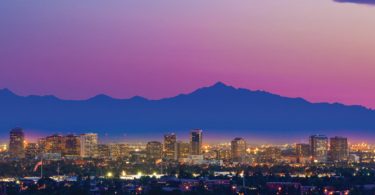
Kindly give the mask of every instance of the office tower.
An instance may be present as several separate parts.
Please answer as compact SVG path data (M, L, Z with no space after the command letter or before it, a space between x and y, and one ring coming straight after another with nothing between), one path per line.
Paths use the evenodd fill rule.
M20 128L15 128L10 131L10 135L9 150L10 157L14 159L20 159L25 157L24 144L24 133L22 129Z
M296 144L296 153L297 157L309 157L310 155L310 146L309 144L299 143L300 144Z
M185 142L179 141L177 144L177 158L179 159L184 158L188 158L188 157L190 154L190 144Z
M275 162L281 159L281 149L276 147L269 147L265 149L264 154L264 160L267 162Z
M67 156L79 156L80 154L80 137L72 134L70 134L64 137L65 146L64 155Z
M114 159L119 159L121 156L121 149L119 144L118 144L113 143L109 144L109 150L110 158L116 160Z
M309 143L310 141L310 154L311 152L313 162L325 162L327 161L328 153L328 139L326 136L322 135L312 135L314 136L310 136Z
M296 161L299 163L307 163L311 162L310 155L310 146L309 144L299 143L300 144L296 144L295 152L296 154Z
M199 155L201 154L202 142L202 130L198 129L194 129L196 130L192 130L191 133L190 145L191 149L190 148L191 155Z
M98 147L98 157L102 159L108 159L110 156L110 150L109 145L105 144L98 144L97 149Z
M237 137L231 141L231 148L232 160L235 162L244 162L244 161L246 154L246 141L242 138Z
M347 161L348 159L349 152L348 149L348 142L346 137L336 137L338 136L330 138L330 160L332 160L334 162L340 162Z
M97 157L97 151L98 137L96 133L87 133L85 134L81 134L80 137L80 153L81 157L86 158L93 158Z
M46 152L45 150L46 146L45 148L46 144L46 138L40 138L41 139L38 139L37 143L38 147L38 151L41 155L42 154Z
M177 144L176 135L173 133L169 134L164 135L164 155L165 159L170 160L177 160Z
M65 145L64 138L62 135L54 134L55 135L48 136L46 137L45 142L45 152L48 153L57 153L61 155L65 149Z
M34 159L39 155L39 151L38 146L36 143L27 143L25 149L25 157L28 159Z
M161 159L162 155L162 144L160 142L154 141L150 141L152 142L148 142L146 147L147 157L148 160L156 160Z

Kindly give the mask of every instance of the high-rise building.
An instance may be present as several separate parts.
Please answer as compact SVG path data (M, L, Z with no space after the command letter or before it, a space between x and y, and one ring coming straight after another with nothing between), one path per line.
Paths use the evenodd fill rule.
M310 155L310 146L309 144L299 143L300 144L296 144L296 153L297 157L309 157Z
M164 135L164 157L168 160L177 160L177 145L176 134L172 133L170 134L168 134Z
M190 141L191 149L190 148L191 155L199 155L201 154L202 146L202 130L200 129L196 129L191 131Z
M39 154L39 149L37 144L35 143L27 143L25 149L25 157L28 159L35 159Z
M334 162L340 162L347 161L348 159L349 152L348 147L348 142L346 137L336 137L338 136L330 138L330 160Z
M146 149L147 155L147 159L152 160L156 160L161 159L162 155L162 144L160 142L156 141L151 141L147 143Z
M55 135L48 136L46 137L45 148L45 152L48 153L57 153L61 155L64 152L65 148L65 144L64 137L62 135L54 134Z
M121 156L121 150L120 145L115 143L111 143L110 145L109 143L109 150L110 158L114 160L117 159L119 159Z
M102 159L108 159L110 156L110 150L109 145L105 144L98 144L97 149L98 147L98 157Z
M309 144L299 143L300 144L296 144L295 152L296 154L296 161L299 163L309 163L311 159L310 158L310 146Z
M64 137L64 142L65 146L64 148L64 152L63 152L65 156L79 156L80 154L80 137L72 134L70 134Z
M14 159L20 159L25 157L24 137L24 133L22 129L20 128L15 128L10 131L10 135L9 150L10 157Z
M231 148L232 160L235 162L244 162L244 161L246 154L246 142L243 138L237 137L231 141Z
M326 136L322 135L312 135L309 140L310 144L310 152L312 156L312 160L315 162L327 162L328 152L328 139Z
M95 133L88 133L84 134L81 134L80 137L80 153L81 157L86 158L93 158L97 157L97 151L98 139L98 135Z
M38 145L39 153L43 154L44 153L46 152L46 139L45 137L43 138L38 139L37 143Z
M177 144L177 158L179 159L184 158L188 158L188 157L190 154L190 144L185 142L179 141Z
M264 150L264 154L263 159L266 162L275 162L280 160L281 158L281 149L277 147L268 147Z

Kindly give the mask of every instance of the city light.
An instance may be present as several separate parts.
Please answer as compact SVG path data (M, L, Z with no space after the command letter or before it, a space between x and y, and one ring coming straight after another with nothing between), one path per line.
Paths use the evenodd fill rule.
M172 171L176 174L171 177L182 182L184 191L193 191L199 184L198 180L207 181L200 186L206 190L211 190L211 184L217 182L219 186L235 177L242 178L233 185L228 182L228 189L237 192L237 186L257 191L258 187L252 187L248 179L253 177L256 172L250 169L256 167L264 169L260 174L265 177L272 175L280 179L289 176L293 179L298 178L310 179L314 177L320 179L328 178L336 179L341 176L334 171L325 171L310 169L312 167L329 167L334 170L337 162L351 167L353 171L351 177L365 176L371 177L375 172L364 164L371 162L375 159L374 146L360 144L371 149L364 152L351 151L347 138L335 136L330 138L322 135L309 137L309 143L301 143L277 145L276 144L256 145L249 146L244 138L236 137L229 143L208 144L202 145L202 130L193 130L191 136L195 138L195 143L180 142L175 139L175 133L164 137L170 145L170 151L164 149L163 142L157 141L150 141L145 143L127 144L118 143L104 144L98 143L98 136L94 133L89 133L78 135L52 135L39 139L37 143L29 142L25 148L18 147L26 140L21 129L16 129L11 136L10 153L13 157L26 159L32 161L41 162L38 147L42 146L44 171L40 168L36 170L42 174L46 175L52 161L63 164L68 159L72 161L76 167L80 169L117 170L113 167L124 167L117 175L110 171L106 172L103 178L110 179L119 178L123 182L139 180L144 176L152 177L158 180ZM270 189L275 185L275 194L280 193L292 186L302 185L296 182L291 184L280 182L269 181ZM219 169L214 171L215 180L211 181L205 176L206 169L213 165ZM55 174L49 177L61 183L66 177L61 174L61 168L57 167ZM294 173L280 172L272 172L272 166L287 166ZM179 166L195 167L191 170L178 170ZM144 191L143 186L134 187L139 194ZM335 191L330 189L323 189L328 194ZM194 143L195 150L189 151ZM95 176L90 176L91 180L95 180ZM83 152L80 144L84 144ZM9 154L0 151L0 154ZM154 170L160 170L160 174ZM190 171L185 175L184 171ZM347 194L346 190L341 194ZM224 178L225 182L220 180ZM191 178L183 178L187 176Z

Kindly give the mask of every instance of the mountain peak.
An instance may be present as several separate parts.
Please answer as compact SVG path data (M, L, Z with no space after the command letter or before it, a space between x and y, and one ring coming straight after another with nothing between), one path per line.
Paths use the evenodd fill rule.
M0 89L0 95L15 96L15 95L12 91L7 88L2 88L4 89Z
M144 101L148 99L141 96L136 95L138 96L134 96L129 99L131 100L140 101Z
M235 87L231 86L219 81L220 82L216 82L214 85L207 87L201 89L207 89L217 91L229 91L238 90Z
M99 101L97 100L103 101L107 100L111 100L115 99L107 95L103 94L99 94L91 98L88 99L91 100L96 100Z
M217 82L213 85L210 87L231 87L229 86L224 83L220 81Z

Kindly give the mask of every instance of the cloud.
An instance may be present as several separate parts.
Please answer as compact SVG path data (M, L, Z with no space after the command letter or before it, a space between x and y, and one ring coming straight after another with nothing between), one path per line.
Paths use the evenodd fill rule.
M361 4L374 5L375 7L375 0L334 0L335 2L344 3L352 3Z

